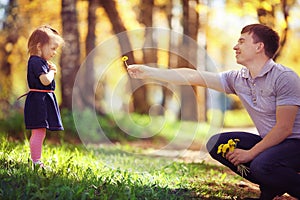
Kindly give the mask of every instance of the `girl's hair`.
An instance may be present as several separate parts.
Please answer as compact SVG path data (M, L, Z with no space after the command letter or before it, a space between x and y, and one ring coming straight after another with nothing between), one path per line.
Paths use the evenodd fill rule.
M267 26L260 24L251 24L246 26L242 29L241 33L245 33L249 32L250 33L248 34L253 33L252 37L255 43L260 42L264 43L265 54L270 58L273 58L279 47L279 41L280 39L278 33L276 32L272 29Z
M33 55L38 53L37 45L40 43L41 47L42 46L46 44L49 43L49 42L51 38L56 40L59 44L60 45L62 45L64 42L63 38L61 37L57 31L49 26L45 26L47 25L39 27L37 29L33 31L33 32L29 38L28 43L28 51L30 55L34 54Z

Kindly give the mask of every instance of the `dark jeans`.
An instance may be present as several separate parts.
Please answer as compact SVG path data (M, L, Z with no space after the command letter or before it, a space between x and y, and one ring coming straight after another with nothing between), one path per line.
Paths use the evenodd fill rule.
M276 191L275 196L286 192L292 196L300 199L300 139L286 139L285 141L268 149L261 153L248 163L243 163L250 168L250 173L243 177L254 183L259 184L262 193L267 193L270 191ZM244 149L246 150L251 148L257 143L262 140L260 136L245 132L227 132L225 133L217 134L211 137L207 143L206 147L211 156L216 160L228 167L233 171L238 174L236 165L235 166L220 154L217 154L217 149L220 144L225 143L230 139L237 139L241 140L237 143L237 148Z

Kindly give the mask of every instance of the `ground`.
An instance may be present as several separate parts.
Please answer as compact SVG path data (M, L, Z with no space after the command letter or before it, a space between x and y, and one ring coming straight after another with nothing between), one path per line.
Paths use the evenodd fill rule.
M182 149L180 145L176 145L171 149L162 149L166 145L164 142L158 143L159 142L154 143L150 140L141 140L135 141L130 143L130 146L133 146L145 149L145 153L149 148L149 154L156 156L163 157L173 158L174 160L178 160L183 161L189 163L197 163L206 162L211 163L216 165L220 165L219 163L212 159L204 147L206 146L200 141L195 141L190 145L188 149ZM250 190L259 193L259 189L258 185L250 182L245 179L238 184L238 187L242 187L246 190ZM296 200L296 199L286 194L280 197L276 197L274 200ZM242 128L244 129L242 131L252 132L253 133L258 133L255 127ZM221 132L233 131L238 129L230 128L226 128ZM229 169L227 173L233 173Z

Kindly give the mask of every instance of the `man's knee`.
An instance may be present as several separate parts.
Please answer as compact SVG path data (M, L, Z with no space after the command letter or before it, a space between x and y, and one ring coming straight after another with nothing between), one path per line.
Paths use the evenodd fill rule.
M208 152L212 155L213 154L218 152L214 152L215 149L217 149L218 142L220 135L218 134L211 136L206 144L206 148Z

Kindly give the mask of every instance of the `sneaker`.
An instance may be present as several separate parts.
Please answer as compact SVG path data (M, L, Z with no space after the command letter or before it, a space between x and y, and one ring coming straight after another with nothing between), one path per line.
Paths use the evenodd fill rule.
M40 161L33 162L34 168L38 167L43 168L45 167L44 163L39 160Z

